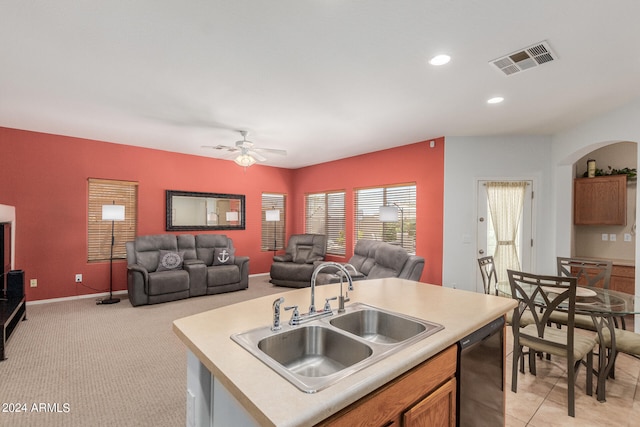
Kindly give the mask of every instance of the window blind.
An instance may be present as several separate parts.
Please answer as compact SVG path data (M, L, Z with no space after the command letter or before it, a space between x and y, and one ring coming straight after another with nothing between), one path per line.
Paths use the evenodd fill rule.
M345 192L330 192L324 193L307 194L305 197L305 227L306 233L322 234L327 236L327 253L337 255L345 255Z
M355 241L362 239L378 240L401 246L411 254L415 254L416 239L416 187L415 183L359 189L355 190ZM398 220L393 222L381 222L379 216L380 206L391 206L396 208L398 212Z
M136 235L137 213L137 182L99 179L89 178L88 183L88 262L110 260L112 221L102 220L102 206L114 204L125 206L125 221L113 221L114 231L114 238L113 259L126 259L126 253L125 242L134 240Z

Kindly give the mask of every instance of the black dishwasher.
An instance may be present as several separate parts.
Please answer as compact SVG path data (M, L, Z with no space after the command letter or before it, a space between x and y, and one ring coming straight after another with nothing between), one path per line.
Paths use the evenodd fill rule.
M500 317L479 329L461 340L458 344L457 395L457 425L461 427L476 426L483 426L492 427L504 425L504 362L503 358L504 338L504 318Z

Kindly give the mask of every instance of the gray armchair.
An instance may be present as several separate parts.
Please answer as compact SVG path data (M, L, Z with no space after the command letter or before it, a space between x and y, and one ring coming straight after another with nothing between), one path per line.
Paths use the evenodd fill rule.
M311 282L311 278L314 270L314 262L323 260L326 254L326 236L317 234L301 234L297 235L292 235L289 239L285 254L274 256L270 272L271 279L271 283L279 286L294 287L298 288L310 286Z

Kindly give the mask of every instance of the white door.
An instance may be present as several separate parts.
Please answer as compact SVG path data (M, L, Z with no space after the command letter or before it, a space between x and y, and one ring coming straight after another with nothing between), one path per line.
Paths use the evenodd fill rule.
M477 198L478 202L477 211L477 254L475 263L477 272L476 287L476 292L483 292L483 285L482 280L477 263L477 259L485 256L494 255L497 245L497 241L490 212L486 187L489 180L479 180L477 186ZM518 258L522 271L533 271L533 222L534 182L531 180L491 180L491 182L502 181L506 182L513 181L522 181L526 182L526 186L523 206L518 227L518 232L516 238L516 247ZM501 268L497 264L495 268Z

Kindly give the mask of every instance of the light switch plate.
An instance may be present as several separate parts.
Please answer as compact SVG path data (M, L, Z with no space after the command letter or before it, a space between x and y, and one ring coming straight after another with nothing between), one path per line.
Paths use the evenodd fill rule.
M604 232L601 236L602 241L608 241L608 239L609 235L605 233Z
M609 237L609 241L615 241L617 240L616 235L617 234L610 234Z
M624 241L627 242L631 242L632 240L632 235L629 233L625 233L624 236Z

